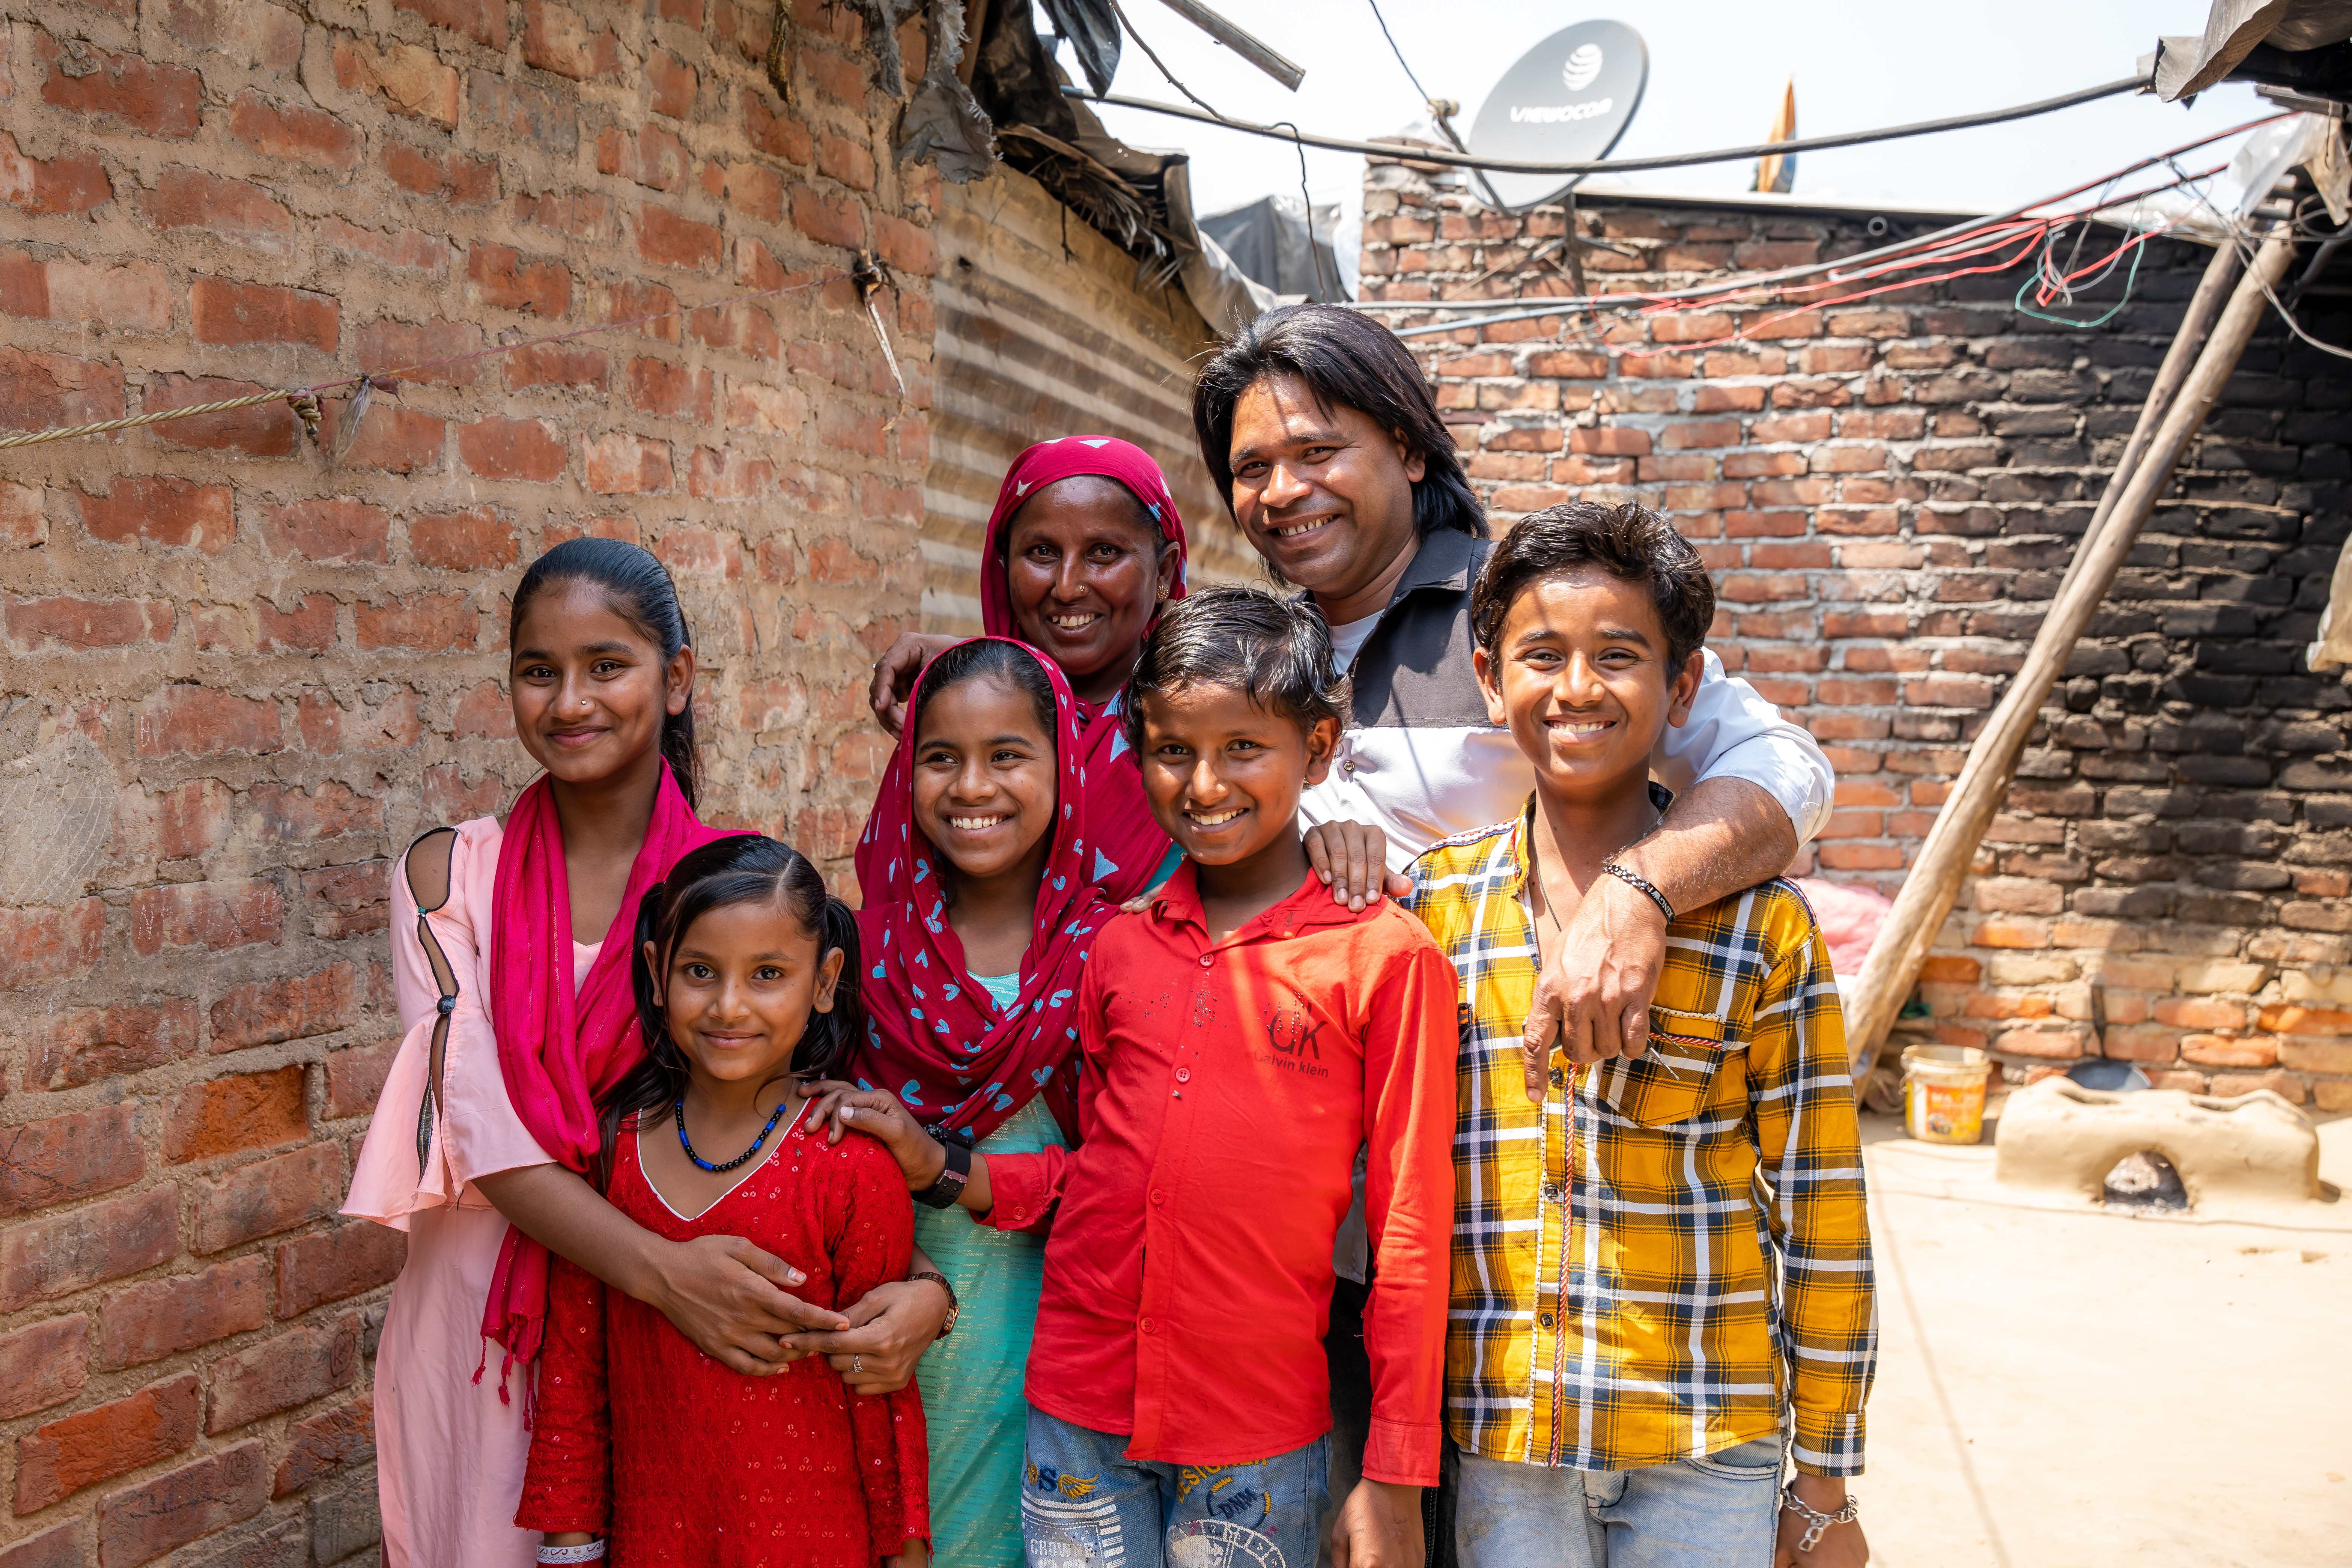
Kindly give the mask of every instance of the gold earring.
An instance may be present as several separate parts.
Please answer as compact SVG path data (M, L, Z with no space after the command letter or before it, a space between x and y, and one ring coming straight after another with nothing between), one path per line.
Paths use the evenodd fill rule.
M1163 585L1158 591L1158 602L1164 603L1169 600L1170 595L1168 588Z

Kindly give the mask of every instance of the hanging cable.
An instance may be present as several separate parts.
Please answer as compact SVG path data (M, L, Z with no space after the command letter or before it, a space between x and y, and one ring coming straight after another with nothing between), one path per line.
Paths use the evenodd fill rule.
M1425 104L1434 101L1418 79L1385 20L1377 0L1367 0L1382 33L1397 60L1416 92Z
M1303 213L1307 248L1316 280L1318 296L1334 295L1338 289L1326 284L1316 238L1311 195L1308 189L1307 168L1303 143L1297 148L1299 161ZM1276 124L1287 124L1291 122L1284 121Z
M1313 135L1303 136L1306 144L1326 149L1495 172L1567 175L1689 166L1868 143L2002 122L2038 115L2144 88L2145 79L2135 77L2011 108L1876 130L1647 158L1567 163L1543 163L1487 158L1429 148ZM1097 95L1070 85L1062 93L1087 101L1202 121L1201 111L1118 95ZM1205 121L1274 139L1291 140L1291 135L1268 125L1236 120L1209 110ZM1201 101L1188 90L1179 89L1196 103Z
M1210 116L1214 122L1223 124L1238 124L1216 110L1172 75L1153 48L1136 28L1118 0L1109 0L1114 10L1126 32L1144 51L1166 80L1181 93ZM1072 89L1065 88L1065 95L1086 97ZM1112 101L1108 97L1097 101ZM1173 110L1171 105L1171 111L1181 113L1186 111Z

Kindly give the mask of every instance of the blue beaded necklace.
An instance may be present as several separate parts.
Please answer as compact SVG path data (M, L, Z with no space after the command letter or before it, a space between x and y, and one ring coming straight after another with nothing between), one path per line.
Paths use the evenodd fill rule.
M772 1132L793 1098L788 1092L751 1147L739 1156L723 1163L713 1163L703 1159L697 1153L688 1137L684 1119L682 1093L674 1105L674 1114L679 1140L687 1157L700 1170L715 1173L727 1172L740 1166L759 1153L769 1135Z

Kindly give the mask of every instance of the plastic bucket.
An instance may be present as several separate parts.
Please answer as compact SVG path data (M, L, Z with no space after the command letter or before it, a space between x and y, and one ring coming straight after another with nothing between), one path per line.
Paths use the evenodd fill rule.
M1987 1053L1977 1047L1919 1046L1906 1048L1903 1053L1906 1122L1909 1136L1919 1141L1947 1144L1976 1144L1980 1141L1988 1080L1992 1068Z

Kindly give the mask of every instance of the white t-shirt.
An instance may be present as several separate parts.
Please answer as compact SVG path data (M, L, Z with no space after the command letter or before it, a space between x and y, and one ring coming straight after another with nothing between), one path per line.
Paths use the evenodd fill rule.
M1334 662L1337 668L1344 672L1350 668L1362 646L1381 618L1379 612L1352 622L1329 626L1328 630L1334 651Z

